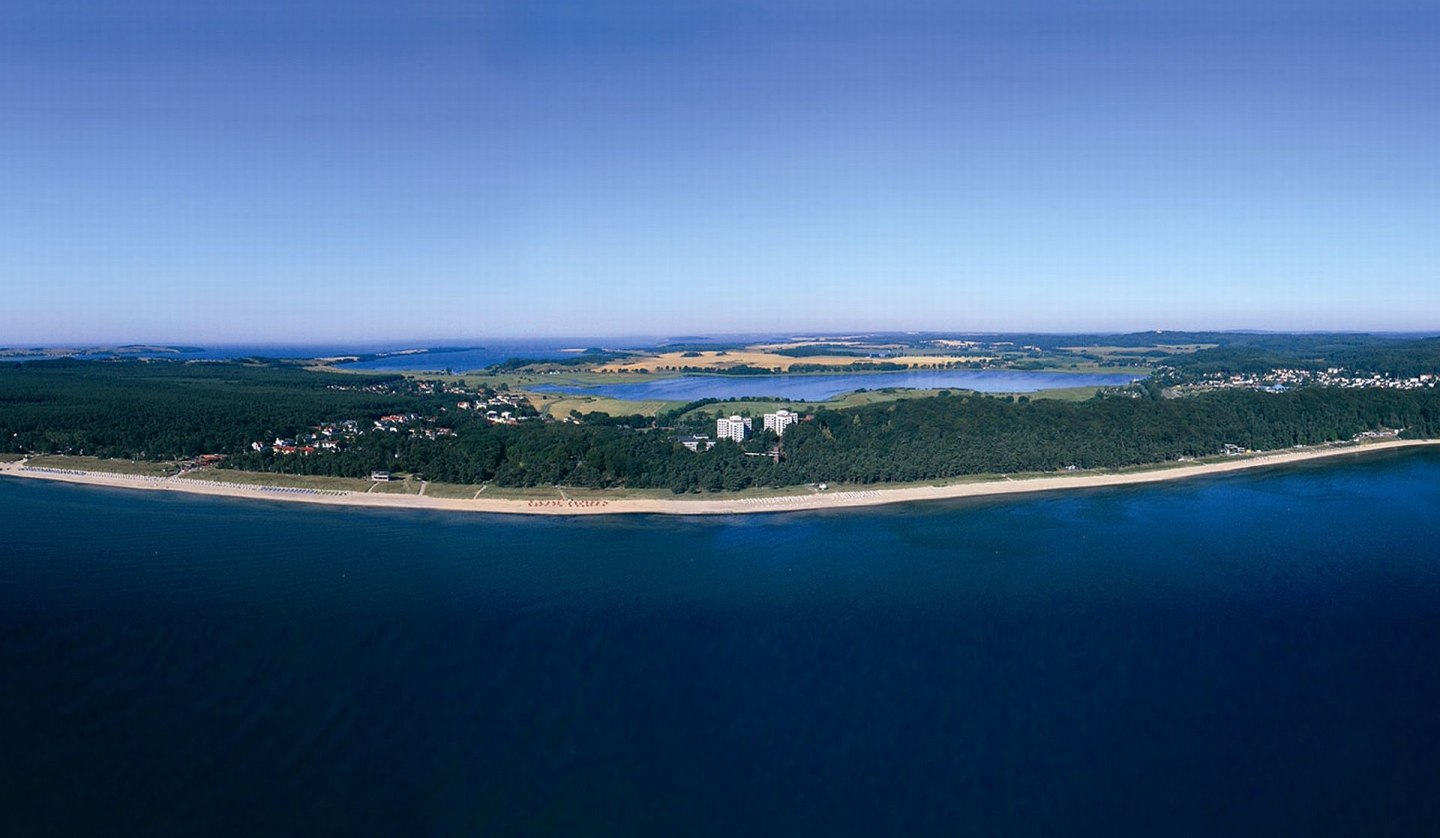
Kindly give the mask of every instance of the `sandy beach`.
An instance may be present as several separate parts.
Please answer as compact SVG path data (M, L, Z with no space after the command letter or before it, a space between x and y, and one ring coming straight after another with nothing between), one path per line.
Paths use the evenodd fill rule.
M887 504L1141 484L1184 479L1338 457L1440 444L1440 440L1388 440L1376 442L1258 453L1212 463L1167 465L1133 473L1072 473L1020 478L1002 478L948 485L821 491L797 495L734 497L575 499L439 498L420 495L374 494L349 491L249 485L224 481L224 471L206 472L211 479L188 477L160 477L29 466L25 460L0 464L0 476L28 479L42 479L95 486L141 490L179 492L235 498L371 508L418 509L509 514L570 515L641 514L713 515L852 508Z

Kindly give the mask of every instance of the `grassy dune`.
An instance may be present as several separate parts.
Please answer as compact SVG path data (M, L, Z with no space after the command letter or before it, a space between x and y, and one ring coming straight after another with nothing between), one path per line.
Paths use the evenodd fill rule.
M352 478L306 475L295 475L210 468L188 474L183 479L194 479L250 485L357 491L365 492L371 484L369 480Z
M443 499L472 499L482 487L475 485L456 484L431 482L426 486L425 496ZM487 497L494 491L493 487L486 487L481 497Z
M94 457L73 455L42 455L31 458L28 464L37 467L69 469L131 475L160 476L175 475L180 467L172 462L137 461L117 459L103 459ZM5 455L18 460L20 455Z

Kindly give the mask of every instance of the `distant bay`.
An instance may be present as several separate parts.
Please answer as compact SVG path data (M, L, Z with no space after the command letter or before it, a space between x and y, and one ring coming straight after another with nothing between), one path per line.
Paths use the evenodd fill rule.
M298 359L383 355L357 362L340 364L341 368L377 371L436 371L449 369L457 372L477 370L515 358L555 360L573 356L574 350L603 345L614 345L615 338L570 338L564 339L486 341L484 346L465 345L452 348L439 342L332 344L230 344L201 347L156 348L152 351L134 350L108 352L94 347L83 350L77 347L76 357L98 360L120 357L163 358L178 360L228 360L251 357ZM25 354L21 349L1 358L0 362L20 362L71 357L58 351ZM655 339L641 338L622 341L623 345L632 348L650 348ZM417 349L429 350L422 352L410 352Z
M7 834L146 833L621 834L784 834L1425 834L1440 818L1440 669L1440 453L1421 450L1167 484L855 511L705 518L536 518L319 508L0 479L0 754L0 826Z

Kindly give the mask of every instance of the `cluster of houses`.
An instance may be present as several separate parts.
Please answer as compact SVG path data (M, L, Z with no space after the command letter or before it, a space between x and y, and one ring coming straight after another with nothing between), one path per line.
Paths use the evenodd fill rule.
M1372 388L1411 390L1437 387L1440 377L1434 374L1400 377L1377 373L1351 373L1340 367L1332 367L1322 371L1280 368L1257 374L1238 374L1210 373L1197 383L1183 385L1176 389L1194 391L1205 391L1236 388L1257 390L1265 392L1282 392L1304 386L1319 386L1351 389Z
M368 433L394 434L433 440L457 435L453 428L439 426L439 416L422 416L415 413L397 413L382 416L371 421L349 420L321 424L295 438L277 437L271 441L254 441L248 446L254 452L271 452L282 455L308 455L342 450L359 436ZM327 389L401 395L448 395L461 397L454 404L459 411L474 411L491 424L516 424L537 417L535 410L524 395L484 387L468 389L459 383L431 380L398 379L361 385L340 383L329 385ZM442 407L441 412L448 413L452 408Z
M466 389L459 384L433 380L420 379L414 381L413 385L416 392L429 395L440 393L455 395L467 395Z
M326 387L331 390L392 394L399 392L425 395L446 394L467 395L467 390L460 384L433 380L417 379L405 379L403 383L398 384L394 381L379 382L362 385L340 384L331 384Z
M433 439L449 436L456 436L453 428L433 426L414 413L385 415L374 421L374 430L382 432L393 433L404 432L411 436Z
M478 396L472 400L457 401L456 405L457 409L482 412L486 421L495 424L516 424L530 417L520 415L520 407L528 404L523 397L503 392L498 392L488 397Z
M396 433L419 418L416 414L411 413L407 414L394 414L383 416L373 422L375 430Z
M503 390L496 391L484 386L472 391L459 383L419 379L408 379L401 382L389 382L363 385L333 384L327 389L391 394L428 395L449 395L463 397L454 404L460 410L480 412L486 420L493 424L514 424L533 417L534 411L524 396ZM376 429L398 432L406 425L416 421L416 417L411 414L407 416L398 415L382 417L377 423Z
M268 451L282 455L310 455L320 452L333 452L341 450L350 442L368 431L379 433L405 433L410 436L432 439L455 435L455 430L447 427L438 427L425 423L415 413L385 415L373 421L368 429L355 419L318 425L309 432L292 438L277 437L270 443L255 441L250 444L251 451L262 452Z
M354 419L340 422L322 424L314 428L310 433L291 438L276 437L272 443L252 442L250 447L253 451L262 452L268 450L285 455L307 455L322 451L338 451L346 441L353 439L361 433L360 423Z

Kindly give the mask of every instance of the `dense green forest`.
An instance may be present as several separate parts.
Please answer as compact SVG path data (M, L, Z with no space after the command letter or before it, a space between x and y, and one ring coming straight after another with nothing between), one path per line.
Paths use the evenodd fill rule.
M1217 454L1228 444L1261 450L1347 439L1364 430L1405 427L1412 436L1440 436L1440 395L1433 391L1313 390L1282 394L1230 391L1183 399L1107 398L1078 403L1044 400L1026 402L972 395L912 399L841 410L823 410L786 433L782 463L755 456L727 440L706 453L690 452L675 444L666 432L603 424L542 424L466 427L455 440L364 438L350 450L333 457L279 458L250 453L230 461L236 467L358 476L377 466L417 472L435 480L516 486L561 485L717 491L824 481L865 483L953 477L966 474L1125 466ZM775 443L774 436L764 434L746 444L754 452Z
M227 453L226 467L360 477L376 467L418 474L430 480L515 486L563 485L712 491L815 482L912 481L972 474L1123 466L1218 454L1226 444L1262 450L1346 439L1366 429L1405 428L1408 436L1440 437L1440 391L1307 388L1281 394L1232 389L1180 399L1159 398L1159 387L1142 388L1142 397L1115 396L1080 402L999 398L963 393L816 412L786 433L781 462L758 455L779 441L766 431L741 446L725 441L708 452L691 452L676 444L673 431L645 417L596 417L580 423L530 421L515 425L491 424L471 411L444 417L455 435L429 439L422 434L370 432L351 439L344 450L304 456L250 450L250 442L301 433L317 424L407 411L435 417L455 398L423 394L401 376L339 376L280 365L221 363L55 361L0 365L0 429L6 450L164 459L207 453Z
M430 408L435 400L390 391L406 387L406 379L394 374L337 376L277 363L141 361L57 360L0 365L0 451L78 453L107 457L170 459L202 453L226 453L240 450L255 440L294 435L322 421Z
M1433 391L1316 389L1277 394L1235 389L1186 399L1102 398L1079 403L1045 400L1022 403L969 395L910 400L821 413L786 440L789 468L826 479L861 482L917 480L963 474L1124 466L1217 454L1227 444L1256 449L1272 449L1346 439L1364 430L1405 427L1412 436L1440 436L1440 394Z
M1239 341L1186 355L1174 356L1164 362L1174 367L1182 379L1210 373L1238 374L1259 373L1278 368L1317 370L1339 367L1349 371L1407 377L1440 371L1440 338L1401 340L1363 335L1285 335Z

